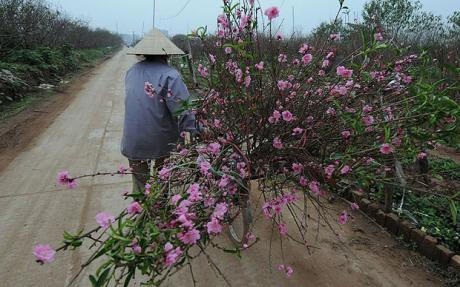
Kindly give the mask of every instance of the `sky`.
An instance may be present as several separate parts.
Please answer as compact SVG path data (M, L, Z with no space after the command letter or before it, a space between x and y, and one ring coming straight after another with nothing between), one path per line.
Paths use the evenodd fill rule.
M111 31L122 33L130 34L132 33L141 34L148 31L153 25L153 0L48 0L53 6L61 8L70 16L87 20L92 27L106 28ZM201 26L208 26L210 31L215 31L216 23L216 16L221 13L222 0L156 0L156 27L168 31L169 35L184 34ZM279 7L281 11L280 16L276 21L283 26L282 31L291 32L294 24L295 31L309 32L320 23L334 18L338 8L338 0L259 0L263 9L273 6ZM447 16L460 9L460 0L420 0L425 10L430 11L437 15ZM354 15L360 15L363 5L368 0L345 0L345 5L350 8L350 21L354 20Z

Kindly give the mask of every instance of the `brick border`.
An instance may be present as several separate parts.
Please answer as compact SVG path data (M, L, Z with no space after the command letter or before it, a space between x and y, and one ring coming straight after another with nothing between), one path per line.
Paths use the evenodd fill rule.
M398 217L398 215L394 213L385 213L380 204L371 201L365 197L365 193L353 190L355 191L348 191L346 194L348 200L358 203L360 210L376 221L380 225L386 228L389 233L396 236L403 236L404 241L414 243L417 247L417 251L421 254L432 260L437 262L444 267L454 269L455 271L460 273L460 255L456 254L444 246L438 243L437 239L414 227L414 225L409 222Z

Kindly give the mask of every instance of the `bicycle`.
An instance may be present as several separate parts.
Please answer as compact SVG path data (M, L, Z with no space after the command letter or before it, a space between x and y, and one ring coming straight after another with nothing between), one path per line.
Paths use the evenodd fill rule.
M235 247L239 248L243 248L247 245L249 240L248 236L251 230L251 226L253 221L253 217L249 199L249 193L251 189L251 185L250 181L245 181L244 185L248 187L248 189L241 192L238 198L238 202L231 204L227 212L227 219L230 223L226 227L226 233L228 237L232 242ZM185 143L190 143L195 140L188 131L186 133L184 139Z
M227 215L229 219L230 223L227 227L226 230L227 235L234 245L239 248L245 248L247 245L249 240L248 236L250 233L253 220L252 211L250 204L249 197L251 183L245 185L248 186L248 190L241 193L238 199L238 202L234 203L229 209Z

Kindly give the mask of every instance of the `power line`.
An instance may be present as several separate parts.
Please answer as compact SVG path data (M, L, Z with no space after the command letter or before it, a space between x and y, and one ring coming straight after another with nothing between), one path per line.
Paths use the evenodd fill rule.
M153 28L155 28L155 22L156 6L156 0L153 0Z
M188 0L182 8L173 16L165 18L160 19L163 20L169 20L174 18L180 15L185 9L189 4L191 1L192 0Z

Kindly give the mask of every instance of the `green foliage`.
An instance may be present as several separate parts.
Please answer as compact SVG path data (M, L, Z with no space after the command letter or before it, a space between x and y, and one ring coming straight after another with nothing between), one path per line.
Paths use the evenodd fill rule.
M0 104L22 99L22 95L34 87L44 83L48 83L55 84L68 74L103 57L108 54L112 53L115 49L109 48L75 50L68 46L64 46L58 49L43 47L31 50L24 49L12 50L4 57L0 60L0 70L4 70L0 75Z
M460 252L460 225L458 224L459 216L457 211L460 207L459 202L443 197L433 195L427 196L422 196L412 193L406 194L404 209L408 212L402 215L410 220L415 218L418 223L418 227L423 229L429 234L437 238L449 247L456 252ZM398 194L396 198L397 200L401 198L401 194Z
M460 164L459 164L452 160L446 159L435 159L429 161L431 170L434 175L438 175L445 179L456 180L460 180Z

